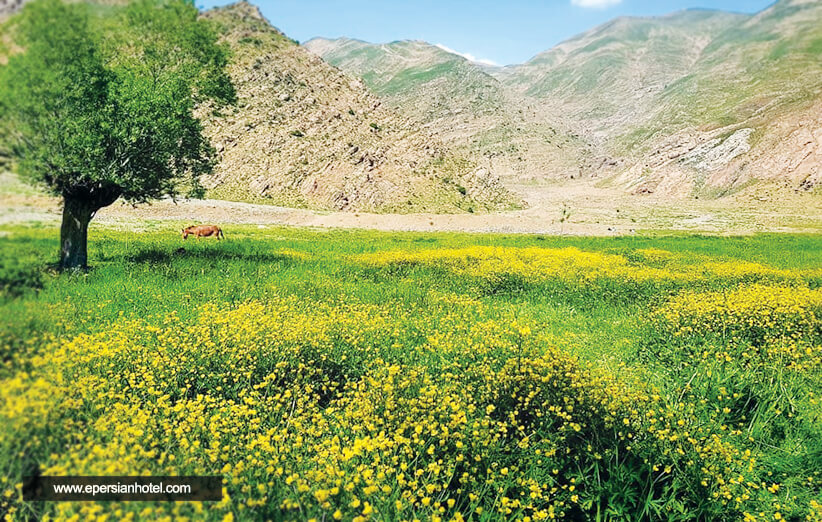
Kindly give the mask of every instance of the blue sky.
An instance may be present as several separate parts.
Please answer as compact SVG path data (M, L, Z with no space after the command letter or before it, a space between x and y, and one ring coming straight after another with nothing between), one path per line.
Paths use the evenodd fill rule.
M465 53L478 60L487 60L499 64L520 63L566 39L618 16L630 15L639 16L660 15L687 8L710 8L752 13L759 11L771 4L772 0L376 0L250 0L258 5L269 20L289 36L302 42L316 36L331 37L345 36L379 43L407 39L423 40ZM206 8L231 2L224 0L195 0L197 5Z

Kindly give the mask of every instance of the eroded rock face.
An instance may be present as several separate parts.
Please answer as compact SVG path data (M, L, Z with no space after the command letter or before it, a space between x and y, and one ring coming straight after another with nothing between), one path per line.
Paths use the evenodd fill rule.
M784 179L792 186L801 190L811 190L822 185L822 100L808 112L797 117L787 118L774 126L773 131L780 136L779 140L769 140L763 145L763 149L768 149L767 153L763 152L757 163L762 176L771 179Z
M755 129L746 128L738 130L725 139L715 138L697 147L685 155L682 159L683 164L702 172L709 172L718 170L726 166L735 159L751 150L749 139Z
M752 126L735 129L719 129L710 133L689 132L669 138L653 153L636 161L615 178L616 183L627 191L636 194L654 194L666 196L715 195L730 194L762 182L793 191L811 191L822 185L822 99L808 106L776 118L751 121Z

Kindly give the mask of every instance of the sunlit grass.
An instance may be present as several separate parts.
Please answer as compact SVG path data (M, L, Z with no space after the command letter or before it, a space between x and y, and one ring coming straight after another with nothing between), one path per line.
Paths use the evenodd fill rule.
M2 290L0 440L4 495L0 508L18 519L44 514L87 517L118 510L120 515L288 519L491 520L500 518L633 519L812 519L819 514L822 456L819 288L822 240L815 236L573 238L234 227L225 230L227 241L181 239L174 226L156 225L139 232L92 228L89 273L58 274L47 269L57 252L56 231L48 227L8 227L0 239ZM227 479L225 501L206 505L86 504L31 505L19 501L19 480L34 471L56 474L221 474Z

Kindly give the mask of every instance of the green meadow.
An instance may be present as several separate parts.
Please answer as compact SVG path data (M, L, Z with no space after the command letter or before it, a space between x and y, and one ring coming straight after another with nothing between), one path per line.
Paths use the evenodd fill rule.
M580 237L401 233L239 226L225 228L226 241L181 239L178 225L150 224L138 232L93 225L89 237L89 272L61 273L49 268L57 255L57 231L47 226L5 226L0 237L0 357L0 473L4 478L0 511L15 521L35 517L182 518L296 520L822 520L822 237L801 235ZM21 500L23 477L36 473L89 475L214 474L224 477L224 500L200 503L31 503Z

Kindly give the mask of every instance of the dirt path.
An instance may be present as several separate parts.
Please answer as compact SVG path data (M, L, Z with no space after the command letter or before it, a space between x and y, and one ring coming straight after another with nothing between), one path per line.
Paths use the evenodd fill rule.
M447 231L589 235L623 235L652 230L739 234L763 231L782 232L822 232L822 198L808 194L782 193L769 199L761 194L712 201L656 199L652 196L630 196L598 188L585 182L570 186L542 185L511 186L529 205L523 210L490 214L466 214L444 215L424 214L392 215L361 213L324 212L214 200L161 201L135 207L119 202L100 211L93 222L116 226L155 222L278 225L336 228L359 228L398 231ZM31 193L0 191L0 224L36 221L46 222L59 220L59 200ZM560 222L564 208L570 216L564 223Z

